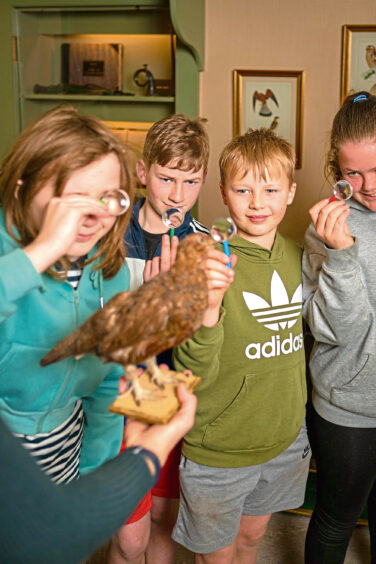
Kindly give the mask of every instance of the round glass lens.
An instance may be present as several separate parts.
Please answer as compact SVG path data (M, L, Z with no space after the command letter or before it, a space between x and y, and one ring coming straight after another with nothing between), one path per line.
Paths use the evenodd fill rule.
M130 200L128 194L124 191L120 189L114 189L106 192L101 196L100 202L106 205L109 213L112 215L117 216L124 214L129 208L130 204Z
M236 225L230 217L224 218L226 217L220 217L215 220L210 229L210 233L213 239L217 242L221 242L230 240L237 232Z
M165 226L171 229L174 229L179 227L183 223L184 219L184 215L182 211L178 208L171 208L167 210L162 214L162 220Z
M343 200L347 200L351 198L353 194L353 189L352 184L345 180L339 180L333 187L333 192L336 199Z

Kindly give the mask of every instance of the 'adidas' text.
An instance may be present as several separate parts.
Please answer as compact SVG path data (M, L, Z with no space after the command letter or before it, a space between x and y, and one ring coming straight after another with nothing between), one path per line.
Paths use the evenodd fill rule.
M285 339L281 341L280 339L280 335L272 335L271 340L263 343L251 343L246 347L245 352L246 356L251 360L279 356L283 354L287 355L297 351L303 347L303 334L301 333L295 336L290 332L289 336Z

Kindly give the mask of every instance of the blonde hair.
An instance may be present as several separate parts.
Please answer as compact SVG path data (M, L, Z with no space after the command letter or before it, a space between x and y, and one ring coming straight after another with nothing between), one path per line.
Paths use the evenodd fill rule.
M295 159L295 153L293 148L290 143L281 137L277 136L274 132L265 128L261 128L254 130L250 129L245 133L234 138L226 145L221 154L219 161L221 184L224 185L227 178L234 178L241 174L242 179L251 169L258 176L266 180L267 173L277 170L281 170L285 171L291 185L294 181Z
M121 188L126 190L132 202L133 196L133 185L131 173L129 169L127 151L124 145L101 121L91 116L79 114L76 109L69 105L63 105L46 112L34 123L22 132L2 164L0 180L0 204L4 210L8 233L21 245L26 246L34 240L38 232L29 212L30 206L35 196L52 177L55 181L55 196L60 196L72 173L92 163L103 156L112 153L118 157L121 171ZM97 251L94 256L82 264L88 264L98 259L95 270L102 269L104 278L111 278L116 275L124 261L125 249L123 238L130 214L130 210L122 216L118 217L112 229L99 241ZM62 262L65 269L69 267L69 262L65 258ZM53 270L49 268L48 273L56 277ZM13 226L18 230L18 237L14 234Z
M325 164L325 174L327 178L336 181L340 179L342 175L340 169L338 159L338 153L341 147L347 142L358 142L369 139L376 140L376 97L365 91L361 91L348 96L334 118L331 132L330 145Z
M149 130L146 137L143 152L143 158L148 169L154 163L163 166L174 164L173 168L180 169L186 171L192 170L197 173L202 167L205 174L207 172L209 153L209 139L205 126L206 120L202 118L198 118L193 120L182 114L172 114L156 122Z

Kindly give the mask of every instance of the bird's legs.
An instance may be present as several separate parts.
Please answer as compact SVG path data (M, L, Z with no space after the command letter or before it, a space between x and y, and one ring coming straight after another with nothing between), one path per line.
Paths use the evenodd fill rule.
M138 367L134 365L129 364L124 366L125 374L126 378L129 382L129 387L128 391L132 394L135 402L137 406L140 406L142 400L157 400L162 398L161 394L156 390L148 390L142 387L139 380Z
M161 370L157 364L155 355L146 359L144 363L150 375L151 381L163 390L166 383L178 383L182 380L174 376L170 373L166 373Z

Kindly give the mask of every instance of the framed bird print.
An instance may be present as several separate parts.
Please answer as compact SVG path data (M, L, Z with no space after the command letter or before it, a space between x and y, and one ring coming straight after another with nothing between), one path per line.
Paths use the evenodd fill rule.
M364 90L376 95L376 25L344 25L342 29L342 64L341 87L341 104L347 95L357 91Z
M296 168L302 168L302 128L303 106L304 71L280 71L244 70L234 69L233 74L234 100L233 117L233 129L234 135L242 134L250 128L254 129L263 127L272 129L279 135L287 139L294 146L296 153Z

